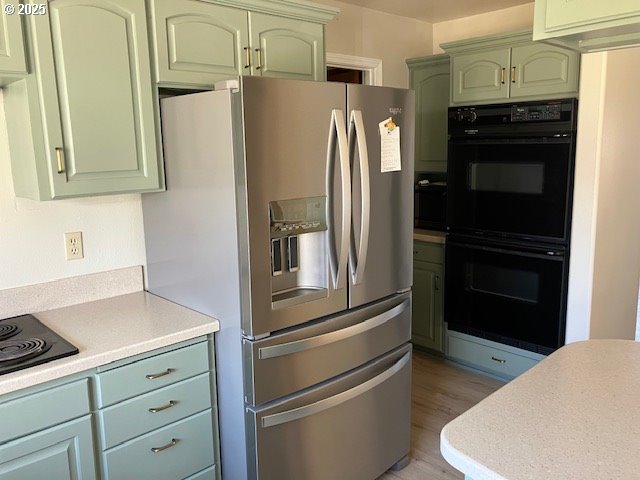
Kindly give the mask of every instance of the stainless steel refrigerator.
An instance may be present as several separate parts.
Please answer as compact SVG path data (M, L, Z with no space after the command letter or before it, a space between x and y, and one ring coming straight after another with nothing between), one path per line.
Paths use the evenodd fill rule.
M333 83L245 77L214 91L163 99L162 122L167 192L143 195L148 291L219 319L222 328L216 335L216 362L223 479L373 479L391 467L405 464L410 446L410 343L412 264L414 96L409 90Z

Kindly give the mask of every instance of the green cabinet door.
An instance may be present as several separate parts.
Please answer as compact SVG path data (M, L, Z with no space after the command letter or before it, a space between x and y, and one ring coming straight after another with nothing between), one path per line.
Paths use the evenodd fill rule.
M407 62L410 72L410 88L415 91L416 104L415 143L415 171L445 172L447 168L447 111L449 104L450 74L449 55L438 55L437 56L408 60Z
M156 71L157 81L166 85L191 85L195 87L211 88L215 82L250 73L251 55L246 11L195 0L154 0L151 4L152 23L156 60Z
M251 35L251 44L254 51L254 60L252 64L252 71L254 75L312 80L320 81L325 79L325 68L323 28L322 24L252 12L249 12L249 23Z
M579 80L579 62L580 56L578 52L567 49L540 43L516 47L512 48L511 67L509 76L510 86L510 97L514 98L555 95L560 96L577 96Z
M25 59L22 26L22 16L16 12L10 15L6 14L7 8L18 8L18 1L0 0L0 7L2 12L0 18L0 87L7 83L19 78L27 72Z
M157 143L157 95L152 89L145 5L144 0L101 0L97 2L82 2L70 0L51 0L48 4L48 14L26 18L31 39L34 74L25 79L24 84L9 93L7 118L16 195L44 199L100 194L157 190L163 188L163 178ZM25 132L31 132L30 139Z
M451 103L461 103L507 99L509 95L508 72L510 68L510 48L500 49L452 56Z
M612 1L594 0L545 0L545 22L547 30L557 30L566 28L593 25L598 29L598 23L607 22L618 22L622 24L632 23L634 17L640 17L640 2L636 0L616 0Z
M439 352L443 352L443 263L433 263L415 259L429 253L438 254L434 259L442 254L442 245L421 244L414 248L414 269L412 305L412 341L417 345Z
M91 416L83 417L2 445L0 449L0 480L40 480L45 479L68 480L91 480L96 478L91 421Z

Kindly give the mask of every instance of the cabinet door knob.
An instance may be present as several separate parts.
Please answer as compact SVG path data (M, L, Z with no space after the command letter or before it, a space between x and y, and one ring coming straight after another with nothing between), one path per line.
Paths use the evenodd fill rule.
M439 285L440 281L440 277L439 275L435 275L434 280L434 290L436 291L440 290L440 286Z
M512 83L516 83L516 68L517 67L513 66L511 68L511 81Z
M492 360L497 362L501 364L507 363L506 362L506 360L502 359L492 356L491 358Z
M503 84L505 83L505 67L502 67L501 70L500 83Z
M245 69L250 68L251 64L251 52L249 47L244 47L243 49L245 53L245 63L244 67Z

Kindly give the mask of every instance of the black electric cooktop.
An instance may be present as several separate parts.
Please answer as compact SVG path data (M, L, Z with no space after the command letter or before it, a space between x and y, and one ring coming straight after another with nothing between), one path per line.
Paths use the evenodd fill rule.
M42 324L34 315L24 315L0 320L0 375L33 366L78 353L79 349Z

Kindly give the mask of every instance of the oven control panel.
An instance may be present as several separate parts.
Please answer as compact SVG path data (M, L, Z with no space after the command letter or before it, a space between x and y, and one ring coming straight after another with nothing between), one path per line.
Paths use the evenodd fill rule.
M545 105L513 105L511 109L511 122L543 121L546 120L556 121L561 119L561 111L562 109L560 104L547 104Z

